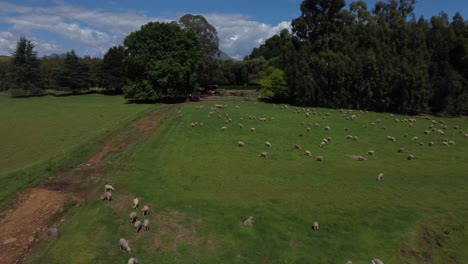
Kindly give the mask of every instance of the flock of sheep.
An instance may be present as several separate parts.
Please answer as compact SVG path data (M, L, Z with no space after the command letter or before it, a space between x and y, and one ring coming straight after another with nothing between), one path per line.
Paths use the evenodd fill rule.
M130 222L134 226L135 233L139 233L143 227L143 231L148 231L150 227L149 219L145 218L142 223L139 219L138 221L138 216L137 211L133 211L129 214ZM114 188L112 185L106 184L104 188L104 193L99 197L105 201L112 201L112 192L116 190ZM127 240L121 237L119 241L120 250L129 253L132 251ZM150 214L150 209L148 205L144 205L141 211L144 217L146 217ZM135 197L132 201L132 209L139 209L139 198ZM127 264L140 264L139 260L133 257L128 260Z
M437 121L425 116L418 116L417 119L423 119L430 120L431 124L427 130L422 131L422 134L427 135L434 132L438 135L444 136L448 126L442 121ZM360 111L355 113L351 110L346 110L340 109L341 117L347 120L355 120L368 111ZM220 110L227 107L227 105L216 104L211 107L208 117L209 119L216 115L219 119L223 118ZM321 115L316 112L313 112L308 109L295 107L293 113L304 113L305 118L309 118L313 115ZM408 123L408 127L412 127L417 121L416 117L408 119L393 119L398 123ZM319 145L321 149L332 143L332 137L323 137ZM226 112L225 116L228 117L221 128L223 132L227 130L230 125L233 121ZM455 145L455 141L443 138L441 142L442 146L450 146ZM361 155L347 155L352 159L358 161L367 161L367 158ZM262 122L275 119L262 117L260 119L252 115L247 118L252 121L256 119ZM359 137L355 135L346 134L344 138L346 140L358 141ZM254 223L252 215L244 221L244 226L249 227ZM241 130L245 127L244 118L240 117L238 126ZM268 151L262 151L258 156L262 158L268 158ZM374 156L377 152L371 148L367 152L367 156ZM382 181L385 175L381 172L376 177L376 181ZM317 232L319 228L318 222L313 222L312 229ZM397 138L389 135L386 139L391 142L397 142ZM304 156L311 157L313 152L307 149L304 152ZM238 147L245 148L247 144L243 141L238 141ZM373 259L371 264L384 264L381 260L377 259ZM193 122L190 127L204 126L202 123ZM268 148L272 148L272 142L266 141L264 146ZM412 154L407 154L407 160L414 160L415 156ZM293 148L297 150L302 150L301 145L296 143ZM323 156L316 156L315 161L323 162ZM320 116L322 120L331 115L330 112ZM328 125L324 127L324 131L330 131L332 128ZM398 148L398 153L405 153L405 148ZM376 126L381 120L370 123L370 126ZM258 130L254 127L251 127L249 132L254 133ZM411 141L419 141L418 136L413 136ZM458 126L454 128L461 134L463 131ZM198 110L204 109L204 106L200 105L195 108ZM288 105L280 107L283 111L288 109ZM433 146L435 142L431 141L426 145ZM313 126L320 127L320 123L314 123ZM364 129L370 127L366 124L362 126ZM383 125L381 128L385 130L389 127ZM311 128L307 126L306 131L310 132ZM298 137L303 137L304 133L300 133ZM386 119L395 117L391 114ZM463 137L468 138L468 134L465 133ZM352 264L352 260L345 263ZM424 146L425 144L421 142L419 145ZM407 132L403 137L408 137ZM301 122L301 125L305 125L305 122ZM346 127L344 131L350 131ZM275 108L279 108L277 105Z

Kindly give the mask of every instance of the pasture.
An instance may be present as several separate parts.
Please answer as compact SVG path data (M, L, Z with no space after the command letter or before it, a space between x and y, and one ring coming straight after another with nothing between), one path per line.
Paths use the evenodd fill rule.
M57 165L58 159L70 161L78 156L77 152L94 151L99 151L98 141L103 139L110 134L139 115L151 106L145 105L136 105L124 104L124 99L119 96L108 96L96 95L61 97L12 98L6 95L0 95L0 118L1 122L0 135L0 180L2 184L0 188L0 201L5 201L6 197L16 192L19 187L32 182L33 178L37 178L44 173L44 167ZM27 171L34 165L37 170L33 171L33 176L25 178L20 171ZM89 155L92 153L85 153L82 155Z
M222 108L211 109L215 101L181 105L178 109L183 114L177 118L177 110L161 124L151 139L143 145L136 146L120 157L127 165L118 168L109 162L107 180L116 187L111 203L92 198L84 207L71 212L65 225L60 226L61 236L57 241L43 244L41 249L29 259L29 263L125 263L132 256L144 263L344 263L350 259L355 263L370 263L371 259L378 258L387 263L462 263L468 258L468 138L464 137L468 127L468 118L411 117L378 113L311 108L307 109L251 102L226 101ZM147 218L151 223L150 231L135 233L127 215L132 212L131 201L134 196L140 197L140 205L149 204L152 212L145 218L138 209L139 220ZM128 239L132 252L128 253L119 250L118 244L121 237ZM246 228L242 222L249 216L254 216L254 225ZM332 142L320 147L321 141L329 136ZM321 224L318 231L311 230L314 222ZM358 136L358 140L345 140L346 135ZM355 161L355 156L364 156L368 161ZM384 173L383 181L376 181L378 173ZM267 158L258 157L263 150L269 154ZM445 138L454 143L446 146L442 143ZM387 141L387 136L395 136L396 142ZM318 155L323 156L323 162L314 161ZM374 156L367 155L368 150L375 150ZM238 147L238 141L245 142L245 147ZM311 157L304 155L306 149L311 152ZM405 148L404 153L398 153L399 148ZM445 135L436 134L439 128ZM410 155L415 155L413 160L406 159ZM271 149L264 144L271 141ZM294 149L298 143L303 149Z

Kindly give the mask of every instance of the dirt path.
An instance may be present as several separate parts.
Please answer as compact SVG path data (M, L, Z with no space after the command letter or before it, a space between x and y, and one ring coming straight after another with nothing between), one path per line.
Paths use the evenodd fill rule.
M96 187L104 184L106 177L103 161L110 156L124 152L133 144L144 140L150 135L150 131L157 125L159 121L167 115L169 111L179 105L170 105L163 108L150 111L131 125L121 131L103 145L102 150L85 162L73 168L65 169L39 186L27 190L16 196L14 209L3 213L4 217L0 221L0 263L21 263L41 240L53 239L57 235L54 227L50 228L51 217L63 211L65 203L69 200L74 200L77 206L81 206L86 200L95 198L90 195Z

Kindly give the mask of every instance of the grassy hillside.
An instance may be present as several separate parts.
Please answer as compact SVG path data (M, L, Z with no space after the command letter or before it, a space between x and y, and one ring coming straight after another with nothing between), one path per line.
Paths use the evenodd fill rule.
M126 169L117 171L110 165L110 181L117 187L113 202L106 204L95 199L76 212L62 229L63 236L54 243L44 245L43 250L33 257L34 263L124 263L133 255L144 263L344 263L348 260L358 263L369 263L372 258L379 258L386 263L461 263L468 258L468 177L468 138L462 137L468 126L468 118L436 119L436 129L440 129L443 121L447 126L442 136L432 132L423 134L433 122L419 117L415 123L394 121L412 118L387 114L354 112L323 109L310 109L311 116L307 119L303 109L247 102L221 102L230 106L219 110L211 110L212 103L182 105L182 118L175 116L162 124L158 136L140 148L132 150L124 159L129 159ZM140 197L142 204L149 204L153 211L148 217L153 225L150 231L135 234L128 220L133 195ZM120 237L127 238L133 250L131 254L119 252L118 243ZM242 221L253 215L255 222L253 227L244 227ZM331 144L318 147L324 137L332 137ZM361 162L352 159L353 154L366 156L367 161ZM321 228L315 233L310 226L317 220ZM443 138L454 141L455 145L443 146ZM358 136L358 140L344 140L347 134ZM268 151L268 158L258 157L260 151ZM384 174L384 181L375 181L379 172ZM324 157L324 162L313 161L318 154ZM203 122L203 126L191 127L192 122ZM369 149L376 151L374 156L365 155ZM311 150L312 157L304 156L304 150ZM387 136L395 136L396 142L387 141ZM245 148L238 147L238 141L245 141ZM294 150L294 144L300 144L303 150ZM271 142L272 149L265 147L265 140ZM415 156L414 160L407 160L409 153ZM205 105L205 109L196 109L196 105ZM406 148L404 153L396 152L401 147ZM225 120L230 118L233 123L225 125ZM257 132L250 132L249 127L255 127ZM217 112L209 119L209 111ZM258 118L268 118L265 123ZM238 122L245 124L239 129Z
M93 142L96 147L95 152L99 151L99 146L96 141L102 139L117 128L132 119L150 107L146 105L133 105L125 104L124 98L117 96L108 97L100 95L77 96L71 97L43 97L16 99L0 94L0 118L2 125L0 129L0 182L0 200L4 201L5 197L15 192L16 189L43 173L39 165L47 162L56 163L55 157L60 157L61 160L75 158L71 156L74 150L85 152L86 149L78 149L88 147L87 143ZM31 166L34 176L22 172L27 171Z

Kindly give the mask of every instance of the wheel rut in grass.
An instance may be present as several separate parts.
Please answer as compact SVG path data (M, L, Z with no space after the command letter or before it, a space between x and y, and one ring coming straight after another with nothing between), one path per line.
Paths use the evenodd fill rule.
M149 137L153 128L178 105L169 105L148 112L142 117L120 131L105 143L101 151L97 153L88 160L72 168L65 168L47 181L35 187L26 190L16 196L11 205L12 209L6 211L0 214L0 263L22 263L24 260L41 241L53 239L57 236L56 226L66 221L65 217L54 221L54 217L63 212L68 202L72 200L74 207L79 207L89 199L97 199L93 195L94 190L105 183L106 179L105 164L110 156L122 153L128 150L131 145L143 141Z

